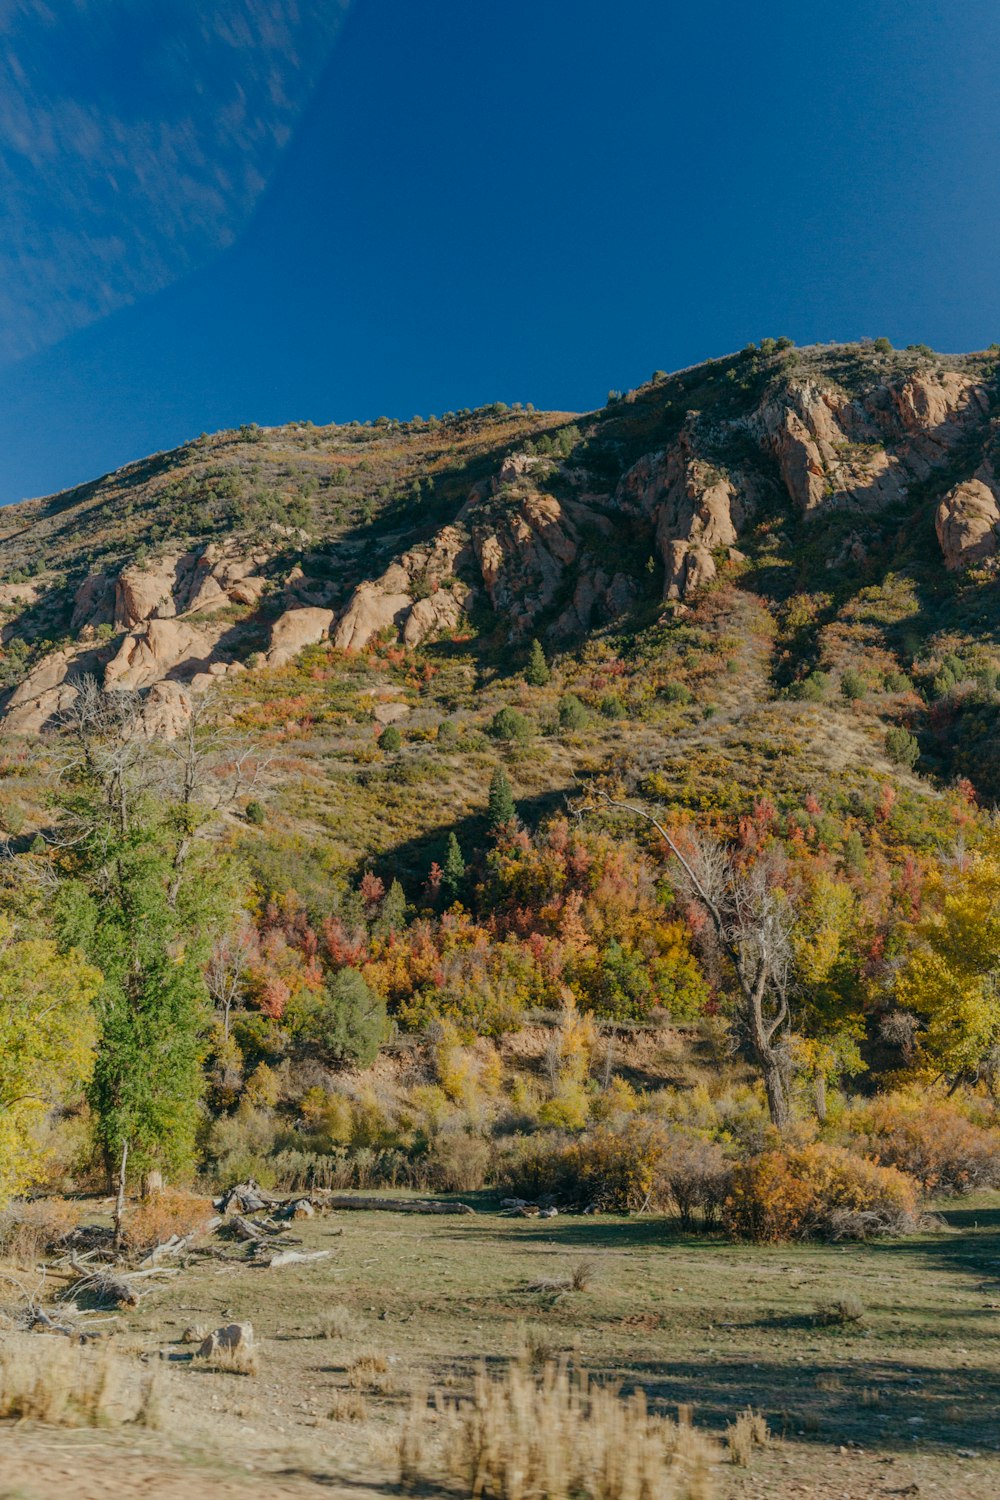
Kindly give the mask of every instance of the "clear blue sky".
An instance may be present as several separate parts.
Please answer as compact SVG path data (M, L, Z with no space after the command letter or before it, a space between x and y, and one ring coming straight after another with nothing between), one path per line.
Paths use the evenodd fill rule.
M1000 9L995 0L757 0L698 5L662 0L299 0L79 0L88 27L22 35L21 117L0 106L7 293L0 312L0 501L50 491L199 433L236 423L425 414L500 399L575 410L601 405L607 391L773 334L805 342L881 335L949 350L982 347L1000 337Z

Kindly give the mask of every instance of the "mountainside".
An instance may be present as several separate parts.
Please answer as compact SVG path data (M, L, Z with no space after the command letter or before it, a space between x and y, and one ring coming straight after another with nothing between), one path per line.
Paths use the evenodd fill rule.
M68 492L1 510L2 731L17 774L0 793L8 833L30 832L43 815L25 738L57 727L85 675L144 694L149 732L174 736L201 702L273 747L276 771L270 836L305 834L339 864L393 851L402 871L422 872L445 828L478 825L491 763L504 756L522 796L549 809L584 775L602 773L684 806L738 816L763 795L798 803L811 793L871 799L884 779L930 807L957 776L985 803L1000 795L997 716L1000 479L997 475L997 353L949 356L872 344L797 348L773 341L649 383L582 417L497 406L413 422L242 429L203 438ZM524 678L533 638L554 668L546 683ZM402 733L399 749L380 748L376 736L390 722Z

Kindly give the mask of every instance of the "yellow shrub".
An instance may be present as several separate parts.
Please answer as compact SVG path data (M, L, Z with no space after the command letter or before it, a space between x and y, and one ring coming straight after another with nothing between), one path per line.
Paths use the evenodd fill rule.
M815 1143L796 1149L766 1151L735 1168L723 1215L726 1228L736 1237L765 1243L814 1237L836 1238L861 1238L880 1233L905 1233L916 1226L918 1203L917 1183L892 1167L883 1167L839 1147Z

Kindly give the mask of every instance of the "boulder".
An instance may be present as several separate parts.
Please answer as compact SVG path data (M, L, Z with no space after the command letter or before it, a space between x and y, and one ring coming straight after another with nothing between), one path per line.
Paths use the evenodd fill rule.
M403 643L410 648L417 646L441 631L453 629L459 624L463 610L463 605L456 592L448 589L440 589L430 595L415 602L407 615L402 633ZM464 596L468 590L462 590Z
M398 628L415 603L410 593L386 591L382 581L361 583L355 590L333 635L334 645L341 650L363 650L372 638L388 628Z
M1000 541L1000 505L997 494L984 477L976 477L957 485L940 503L935 514L935 529L944 557L946 569L957 571L984 561L996 555Z
M207 1358L222 1352L231 1353L248 1353L254 1348L255 1342L253 1324L249 1322L232 1323L216 1329L205 1338L198 1350L198 1357Z
M25 735L37 733L50 721L70 707L77 697L77 688L66 680L76 661L76 654L71 650L59 650L51 653L40 661L18 686L10 698L4 718L4 728L12 734Z
M122 570L116 584L114 624L129 631L154 616L164 619L174 617L186 604L198 557L194 552L166 555L148 566L133 564Z
M122 642L118 652L105 668L105 686L135 690L150 686L182 667L188 667L187 675L192 677L197 666L208 663L217 633L209 634L182 620L154 617L147 621L143 630L130 632Z
M145 733L148 737L169 740L176 738L189 724L192 716L193 706L190 688L174 680L165 680L153 684L144 701L142 719Z
M333 610L317 607L306 607L288 610L277 619L272 628L270 647L266 657L269 666L280 666L289 662L306 646L317 643L327 637L335 617Z

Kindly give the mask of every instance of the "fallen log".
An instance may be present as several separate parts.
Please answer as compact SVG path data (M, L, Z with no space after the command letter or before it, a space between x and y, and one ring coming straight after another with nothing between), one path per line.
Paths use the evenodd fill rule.
M394 1198L364 1195L351 1195L332 1193L323 1195L321 1200L324 1207L341 1210L380 1211L427 1214L457 1214L470 1215L476 1212L470 1205L457 1201Z
M333 1252L329 1250L307 1251L283 1250L269 1256L255 1257L255 1262L270 1268L275 1268L295 1263L310 1262L329 1257Z

